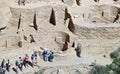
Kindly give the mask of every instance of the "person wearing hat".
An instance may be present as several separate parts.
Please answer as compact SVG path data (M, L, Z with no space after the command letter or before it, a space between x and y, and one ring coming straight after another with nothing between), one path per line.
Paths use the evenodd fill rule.
M48 60L48 51L46 47L43 52L43 57L45 62L49 61Z

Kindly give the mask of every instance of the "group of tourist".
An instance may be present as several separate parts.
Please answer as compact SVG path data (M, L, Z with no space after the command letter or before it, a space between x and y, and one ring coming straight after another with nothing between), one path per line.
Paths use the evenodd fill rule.
M33 67L34 63L33 63L29 60L29 56L26 54L24 58L20 57L19 58L19 59L15 61L15 66L17 67L12 69L16 72L18 72L16 70L20 69L22 72L23 64L26 69L26 66L31 65L29 66ZM33 61L32 58L31 60ZM31 57L33 57L32 55ZM36 56L36 58L37 58L37 57Z
M37 52L34 52L31 56L31 60L30 62L30 58L27 53L26 55L25 53L25 57L21 58L23 57L19 57L15 62L15 66L17 67L12 67L12 70L16 72L17 74L18 72L18 70L23 71L23 65L25 68L29 66L34 67L36 64L37 66ZM6 61L4 58L1 63L0 70L0 74L5 74L6 70L7 71L9 72L11 67L11 64L9 59ZM43 60L46 62L51 61L49 62L53 62L54 56L54 52L50 51L49 53L48 50L45 48L43 52Z
M37 66L37 60L38 56L37 58L37 52L34 52L31 56L31 62L29 57L27 53L25 56L26 57L21 58L23 57L19 57L18 60L15 61L15 66L17 67L14 67L11 69L17 73L18 73L18 68L21 72L23 69L23 65L26 69L27 66L31 66L32 67ZM49 52L47 48L44 48L44 50L42 54L43 56L43 60L46 62L50 61L48 62L53 62L54 56L54 52L52 51ZM6 61L4 58L1 63L0 70L0 74L5 74L6 70L7 71L9 72L11 67L11 64L9 59ZM76 51L76 55L79 57L81 57L81 44L79 43L75 49Z
M19 58L19 59L15 61L15 65L16 67L11 68L17 73L18 73L18 69L20 69L22 72L23 64L26 68L27 65L29 65L33 67L33 65L30 61L29 58L30 57L26 54L24 58L20 57ZM9 72L11 67L11 64L8 58L7 62L7 64L5 59L3 59L1 63L0 70L0 74L5 74L6 70L7 71Z
M53 62L54 56L54 52L50 51L49 53L48 51L45 47L43 54L43 57L45 62L49 62L47 61Z

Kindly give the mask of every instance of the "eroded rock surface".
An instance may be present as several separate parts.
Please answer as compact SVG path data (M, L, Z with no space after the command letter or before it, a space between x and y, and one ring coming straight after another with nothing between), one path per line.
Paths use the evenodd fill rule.
M41 62L42 58L42 53L44 48L46 48L50 51L51 50L55 52L55 61L59 62L61 60L65 61L64 60L72 58L76 58L76 54L75 50L74 50L77 45L77 43L81 43L82 47L82 58L93 58L85 61L91 61L88 63L92 63L95 59L97 63L102 64L106 64L111 62L109 55L109 53L119 47L120 43L120 1L118 0L25 0L25 2L22 1L24 0L1 0L0 3L0 62L3 58L10 59L11 57L12 63L20 56L24 56L26 54L31 55L32 52L35 51L39 52L40 57L39 59ZM53 67L50 69L48 68L45 72L45 74L49 72L53 74L87 74L88 70L88 68L86 71L86 67L81 66L75 66L77 65L79 61L78 61L74 63L75 67L75 68L70 67L72 66L63 67L63 69L59 68L60 66L59 64L58 68ZM87 62L83 61L82 64L83 65ZM105 54L106 58L102 56ZM27 72L22 72L27 74L29 73ZM103 59L105 60L100 60L98 59ZM32 69L31 72L33 72Z

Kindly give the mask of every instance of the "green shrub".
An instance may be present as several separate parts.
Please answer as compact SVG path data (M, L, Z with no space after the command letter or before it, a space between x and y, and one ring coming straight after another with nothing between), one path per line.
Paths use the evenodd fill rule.
M115 65L120 66L120 59L114 59L112 63L117 64Z
M111 65L111 69L117 73L120 74L120 59L114 59Z
M112 52L111 54L110 52L110 57L113 59L118 58L116 57L120 56L120 48L116 49L118 50Z
M110 69L106 68L106 66L96 65L94 65L89 74L109 74L109 70Z
M95 63L91 65L93 65L93 66L89 74L120 74L120 59L116 57L120 56L120 48L116 49L118 50L112 52L110 55L111 58L113 58L113 62L109 65L104 66L100 65L96 65Z

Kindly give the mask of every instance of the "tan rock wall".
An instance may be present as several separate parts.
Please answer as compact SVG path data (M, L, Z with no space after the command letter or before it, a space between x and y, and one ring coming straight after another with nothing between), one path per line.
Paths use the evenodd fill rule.
M120 36L120 27L115 28L113 27L104 27L92 28L84 27L76 26L77 30L76 28L76 32L79 37L79 38L84 39L90 39L99 38L97 39L101 38L106 39L110 39L119 38Z

